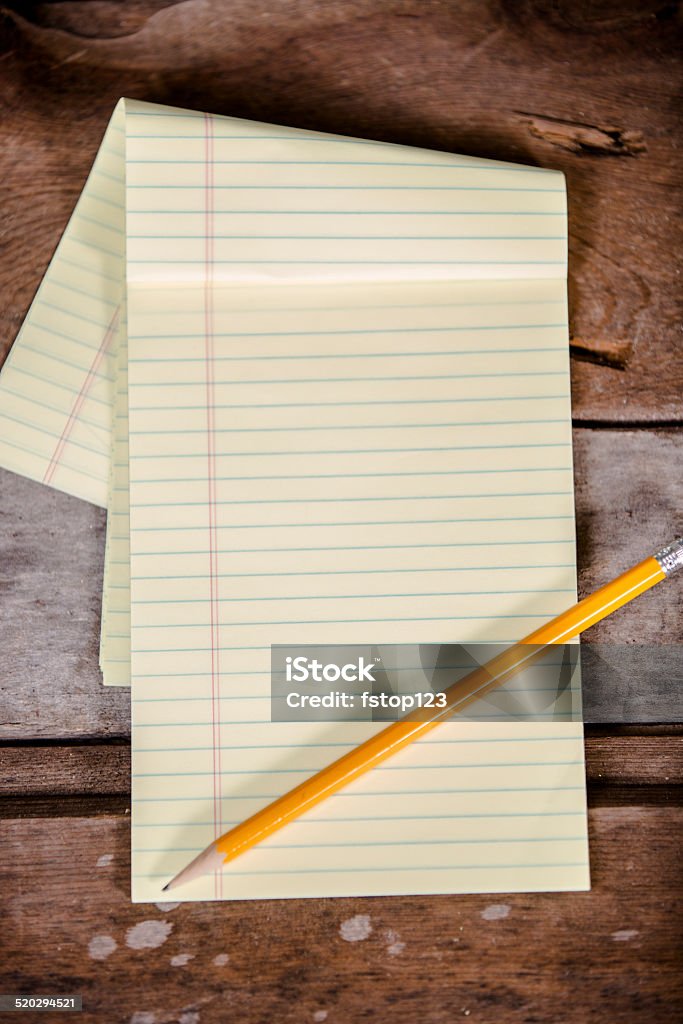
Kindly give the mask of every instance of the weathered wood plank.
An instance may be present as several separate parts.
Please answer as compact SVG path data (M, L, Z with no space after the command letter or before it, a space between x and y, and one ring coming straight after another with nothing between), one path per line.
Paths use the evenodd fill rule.
M0 748L0 797L50 796L55 798L54 810L58 815L61 796L128 795L130 791L130 746L122 743L109 745L97 744L80 745L12 746ZM671 735L592 735L589 726L585 741L586 773L588 784L611 785L671 786L683 784L683 733L673 725Z
M129 728L129 692L103 688L98 666L99 633L106 513L94 506L5 471L0 471L0 714L0 738L116 735Z
M3 604L0 619L0 698L0 739L124 736L129 732L129 699L126 691L102 688L97 662L105 512L15 475L0 470L0 592ZM676 431L576 430L574 435L580 591L584 594L673 537L683 502L683 476L672 468L680 463L680 436ZM615 690L615 673L585 674L585 718L587 722L680 721L683 688L675 682L683 663L672 646L659 648L659 661L642 655L639 672L622 691ZM677 580L655 589L592 630L590 640L604 644L681 644L682 637L683 588Z
M215 5L193 0L177 4L139 0L123 3L26 4L18 0L3 5L1 99L5 108L0 138L0 174L9 191L3 222L5 252L0 269L0 287L5 298L0 340L0 356L10 344L83 184L113 106L121 94L244 117L559 168L567 174L570 202L571 327L577 339L573 372L574 411L579 420L672 422L681 420L678 279L681 227L679 212L680 163L675 141L679 133L680 24L673 5L656 0L627 0L602 11L586 0L559 5L553 0L528 0L514 5L475 0L453 4L445 0L331 0L321 5L305 0L245 0Z
M55 796L59 807L59 798L68 795L92 795L130 794L130 748L127 743L111 745L96 744L67 746L63 745L0 747L0 796L28 797L38 795Z
M586 772L589 785L597 783L603 785L683 785L683 735L667 737L603 736L590 735L590 726L585 742Z
M0 888L4 904L2 991L82 992L84 1000L83 1022L129 1021L138 1024L222 1024L229 1019L245 1024L390 1020L399 1024L444 1024L463 1019L502 1024L561 1021L565 1024L668 1024L683 1007L683 992L677 954L681 938L681 915L677 911L678 872L675 827L682 814L660 807L600 808L590 813L592 893L291 901L245 903L132 906L129 901L129 826L122 818L0 821Z

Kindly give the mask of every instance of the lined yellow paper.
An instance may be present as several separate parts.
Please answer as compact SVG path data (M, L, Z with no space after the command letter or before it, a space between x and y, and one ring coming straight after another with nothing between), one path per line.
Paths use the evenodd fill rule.
M270 724L269 645L277 642L342 643L466 640L512 641L574 600L573 521L563 285L550 282L349 286L211 291L211 351L207 357L204 289L165 292L131 287L130 428L135 899L156 899L161 885L215 836L379 727L367 724ZM554 723L448 725L247 855L226 874L180 891L186 899L372 893L578 888L587 883L581 726ZM175 328L158 330L163 308Z
M14 450L0 446L2 464L100 503L108 490L109 518L101 659L106 682L126 683L131 657L133 693L133 898L156 901L166 880L216 835L368 735L369 724L274 724L268 720L270 643L513 641L570 603L576 595L566 300L566 211L562 175L445 154L346 139L122 101L104 142L111 209L89 241L126 255L127 288L98 285L116 319L99 362L107 361L107 381L92 374L97 333L67 356L78 364L49 420L29 405L32 394L44 405L45 349L32 353L38 299L0 382L0 412L10 411L17 369L35 374ZM185 899L587 888L588 882L582 731L575 723L450 723L254 850L226 873L178 892ZM93 397L100 401L98 462L83 463L75 447L93 422ZM39 294L40 299L74 232L85 232L75 215ZM70 345L50 321L50 354ZM121 234L124 166L125 135L125 236Z
M102 506L106 505L110 455L111 415L115 375L114 357L124 277L124 108L120 103L111 120L82 195L0 375L0 461L4 467Z

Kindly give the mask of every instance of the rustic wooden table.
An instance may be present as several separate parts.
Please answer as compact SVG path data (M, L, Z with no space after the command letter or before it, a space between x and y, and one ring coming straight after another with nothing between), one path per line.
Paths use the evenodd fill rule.
M96 666L105 517L104 512L5 472L0 477L0 654L1 664L0 893L2 900L0 991L83 993L86 1021L195 1024L217 1022L453 1022L656 1022L674 1019L683 997L676 961L681 936L676 849L681 774L678 694L670 654L662 672L636 674L618 702L598 684L589 697L586 736L593 890L584 894L363 899L136 906L129 904L129 712L126 692L104 692ZM672 536L681 506L681 364L676 317L680 240L676 109L680 40L677 5L660 0L500 0L233 0L31 3L0 3L1 174L4 206L0 356L7 351L83 184L114 103L120 95L311 128L560 168L567 174L570 200L572 364L580 582L583 593ZM648 644L681 643L682 586L672 582L593 630L594 641Z

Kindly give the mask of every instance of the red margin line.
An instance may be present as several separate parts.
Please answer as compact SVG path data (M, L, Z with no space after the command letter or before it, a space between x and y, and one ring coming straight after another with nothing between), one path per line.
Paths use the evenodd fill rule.
M51 458L43 478L43 483L50 484L64 451L65 447L102 360L117 329L118 324L120 305L115 310L90 367L72 407L68 418Z
M210 604L211 662L214 833L217 839L222 833L221 770L219 601L218 588L216 501L214 357L213 288L214 230L214 172L213 168L214 150L213 124L209 115L205 113L205 259L204 302L207 451L208 510L209 522L209 570ZM214 875L215 897L222 898L222 872Z

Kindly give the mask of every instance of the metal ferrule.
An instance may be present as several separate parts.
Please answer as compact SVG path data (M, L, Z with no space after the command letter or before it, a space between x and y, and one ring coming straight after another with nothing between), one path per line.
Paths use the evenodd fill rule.
M683 538L679 538L655 554L654 557L665 573L667 577L672 575L683 568Z

